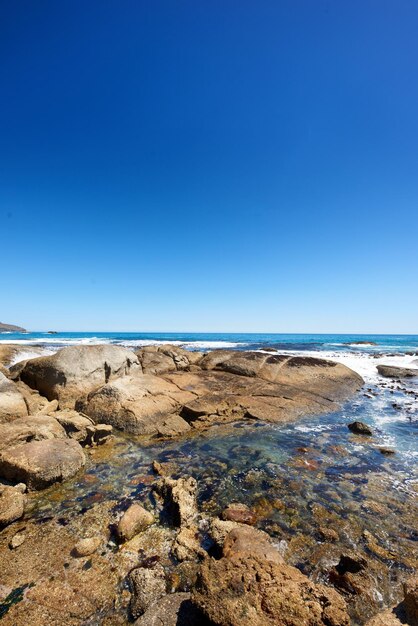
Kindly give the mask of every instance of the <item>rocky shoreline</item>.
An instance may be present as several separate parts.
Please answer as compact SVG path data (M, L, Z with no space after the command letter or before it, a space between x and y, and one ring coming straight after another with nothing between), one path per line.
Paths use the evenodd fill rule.
M5 565L0 584L0 617L4 624L101 624L182 625L191 624L245 625L300 624L337 626L353 623L386 624L417 623L417 590L414 582L405 583L404 598L395 610L374 618L381 605L373 599L376 577L374 562L363 555L376 553L384 561L391 558L370 533L362 538L363 548L340 554L323 581L310 578L291 562L279 539L259 528L260 512L243 502L231 502L215 515L199 507L199 485L192 476L179 476L175 463L154 461L146 472L128 479L138 487L138 497L100 499L80 515L34 516L40 489L48 501L60 496L58 485L84 474L104 456L118 462L117 450L123 443L122 430L137 438L141 447L151 442L184 440L215 429L250 424L285 423L332 411L363 386L362 378L341 364L310 358L222 350L205 354L189 352L173 346L149 347L133 352L115 345L67 347L53 355L19 362L0 371L0 514L0 561ZM317 508L321 531L320 545L331 549L345 524ZM414 569L413 562L405 564L410 575Z

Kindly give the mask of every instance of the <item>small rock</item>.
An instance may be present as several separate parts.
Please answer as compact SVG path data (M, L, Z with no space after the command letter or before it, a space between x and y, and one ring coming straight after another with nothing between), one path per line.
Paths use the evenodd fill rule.
M418 577L410 579L405 583L403 587L404 591L404 601L406 614L410 624L418 624Z
M250 510L248 506L244 504L240 503L231 503L223 511L221 516L224 521L231 521L250 525L254 525L256 522L256 516L254 512Z
M73 552L73 556L78 558L88 556L94 553L99 547L102 541L101 537L98 536L94 537L90 537L82 539L74 546Z
M26 539L26 535L21 531L15 534L12 538L9 543L9 548L11 549L15 549L22 545Z
M138 504L132 504L125 512L122 516L117 526L117 534L120 541L127 541L139 533L143 531L154 522L154 516L148 511Z
M26 500L27 497L13 487L5 486L0 490L0 527L6 526L19 519L23 516Z
M355 422L349 424L348 427L350 431L356 434L367 435L373 435L372 431L368 425L364 423L359 421L355 421Z
M391 455L395 454L395 450L390 448L382 447L380 448L379 449L380 453L384 455Z
M333 529L329 528L321 527L318 529L321 537L324 541L333 542L338 541L339 537L338 533Z

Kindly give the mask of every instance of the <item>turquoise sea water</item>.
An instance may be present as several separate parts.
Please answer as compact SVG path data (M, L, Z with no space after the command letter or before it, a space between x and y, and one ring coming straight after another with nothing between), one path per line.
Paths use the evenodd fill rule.
M181 344L191 349L200 349L204 350L217 348L258 349L265 347L273 347L279 350L295 350L344 351L348 349L354 350L399 352L418 351L418 335L360 335L338 334L300 334L212 333L163 333L71 332L65 332L54 334L49 334L45 332L31 332L26 334L18 333L0 333L0 342L9 343L32 344L50 346L61 346L79 343L109 343L130 346L138 346L157 342ZM350 345L365 341L375 343L377 346Z

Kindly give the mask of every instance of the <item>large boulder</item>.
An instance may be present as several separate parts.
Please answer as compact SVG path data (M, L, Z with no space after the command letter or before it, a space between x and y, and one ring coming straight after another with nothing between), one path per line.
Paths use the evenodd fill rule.
M41 355L46 351L41 347L18 344L0 344L0 364L8 367L17 362L28 358L32 358L39 355Z
M137 355L121 346L106 345L82 346L78 345L64 348L51 356L41 357L27 361L20 373L20 379L31 387L36 389L50 400L58 399L60 408L74 408L77 400L85 396L91 391L115 378L142 371Z
M0 452L10 447L25 443L32 441L38 441L46 439L66 439L66 433L64 429L54 417L48 416L29 416L17 418L12 422L0 424Z
M155 376L146 374L120 378L103 386L89 394L87 400L82 407L83 411L96 422L101 422L109 424L119 429L136 434L155 434L167 427L167 418L175 413L187 402L195 398L195 395L185 390L181 390L172 383ZM186 422L177 416L176 423L181 433L189 428Z
M0 423L8 422L20 417L28 415L28 409L24 397L14 382L10 380L0 371Z
M199 364L203 369L210 370L216 369L248 377L256 377L267 381L301 388L305 391L321 395L333 401L342 400L361 387L364 381L359 375L342 364L324 359L303 356L271 355L257 352L215 351L203 357Z
M377 366L378 373L382 376L390 378L403 378L418 377L418 368L412 369L414 368L406 368L382 364Z
M276 563L256 556L243 555L218 560L208 559L202 564L196 587L192 595L193 602L214 625L221 626L307 626L348 626L350 622L345 602L336 591L321 584L316 584L311 581L297 569L288 565Z
M85 463L85 456L81 447L77 442L71 439L58 439L54 438L20 444L0 451L0 476L11 482L23 482L31 489L36 490L45 488L56 482L61 482L75 475Z
M287 373L282 376L284 382L278 380L271 382L258 375L253 376L223 371L218 368L189 372L175 372L166 374L164 378L179 388L195 395L193 400L185 404L180 415L195 428L204 428L214 423L234 421L244 418L258 419L271 422L290 421L309 414L319 414L336 410L341 402L361 387L363 381L357 374L344 366L323 361L326 365L309 364L288 366ZM245 364L245 357L239 357Z

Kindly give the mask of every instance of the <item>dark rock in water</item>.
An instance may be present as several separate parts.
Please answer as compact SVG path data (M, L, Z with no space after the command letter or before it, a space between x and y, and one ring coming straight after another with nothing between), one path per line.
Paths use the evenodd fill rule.
M248 506L244 504L240 503L231 503L223 510L222 515L222 519L228 521L232 521L245 524L254 525L256 522L256 516L254 512L250 510Z
M337 572L342 575L348 572L351 573L357 573L363 570L367 567L367 561L362 557L357 557L356 555L342 554L339 562L336 568Z
M355 421L355 422L349 424L348 427L350 431L356 434L367 435L372 435L373 433L369 426L368 425L364 423L359 421Z
M382 376L390 378L401 378L418 377L418 368L415 369L411 368L406 368L388 365L378 365L377 367L378 373Z
M376 346L378 345L376 342L364 340L359 341L347 342L346 341L345 345L355 346L357 345L372 346Z
M394 455L396 451L393 449L384 447L380 447L382 448L379 448L380 453L384 455Z

